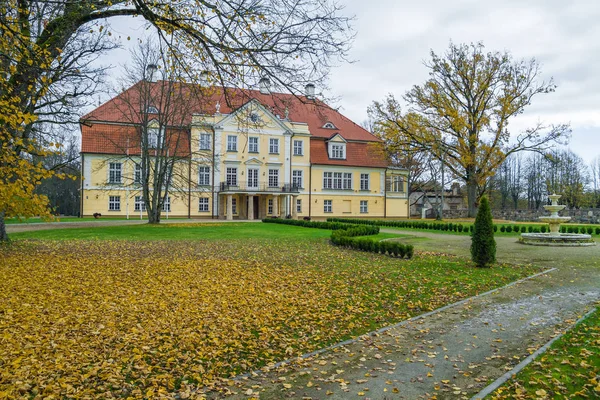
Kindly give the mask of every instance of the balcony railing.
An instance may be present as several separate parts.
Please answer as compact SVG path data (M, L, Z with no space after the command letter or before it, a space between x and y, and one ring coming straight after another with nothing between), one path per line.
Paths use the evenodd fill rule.
M241 182L236 185L232 185L225 182L220 182L220 192L261 192L284 193L299 193L299 189L296 185L292 184L287 184L276 186L272 186L265 182L261 182L256 185L252 186L247 184L247 182Z

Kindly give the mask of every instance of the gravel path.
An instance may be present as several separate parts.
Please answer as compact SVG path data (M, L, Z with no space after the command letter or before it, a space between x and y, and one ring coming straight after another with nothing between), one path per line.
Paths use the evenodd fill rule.
M531 262L546 268L557 267L554 271L500 290L490 295L478 297L466 303L392 329L376 337L364 338L358 342L323 354L298 366L282 368L277 372L253 377L245 381L243 387L235 389L241 398L248 398L251 392L263 399L295 398L328 399L362 398L367 399L415 399L436 397L440 399L468 399L541 346L591 308L600 298L600 246L581 248L554 248L527 246L516 243L516 238L497 237L498 259L504 262ZM407 234L414 236L399 240L415 244L416 250L442 252L464 256L468 254L470 241L468 236L425 233L383 229L382 231Z

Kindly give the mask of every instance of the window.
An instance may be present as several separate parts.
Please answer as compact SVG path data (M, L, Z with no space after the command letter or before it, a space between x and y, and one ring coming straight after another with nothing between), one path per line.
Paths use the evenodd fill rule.
M323 188L326 189L332 189L333 187L333 182L332 178L333 174L332 172L324 172L323 175Z
M339 143L330 143L330 150L329 154L330 158L335 159L345 159L345 144Z
M162 207L162 211L165 212L170 212L171 210L171 205L170 196L167 195L165 199Z
M147 113L151 113L156 114L159 112L157 108L157 107L150 105L152 106L148 106L147 111Z
M137 184L141 184L142 182L142 169L140 164L139 163L135 163L134 172L134 183Z
M301 140L294 140L293 145L293 155L298 156L302 156L303 154L303 141Z
M296 209L297 213L302 213L302 201L301 199L297 199L296 202Z
M120 163L109 163L109 183L121 183L121 178L122 164Z
M251 188L258 188L258 180L259 170L256 168L252 168L247 170L247 179L248 187Z
M148 148L157 148L159 143L159 129L157 128L148 128L147 130Z
M206 166L200 166L199 169L199 176L198 185L202 186L206 186L210 185L210 167Z
M237 214L237 198L233 197L232 200L232 214Z
M269 141L269 153L274 154L278 154L279 152L279 139L274 138L270 138Z
M211 135L207 133L202 133L200 134L200 138L199 149L202 150L210 150L211 148Z
M273 199L268 199L268 208L267 213L269 214L273 214Z
M120 196L109 196L109 211L120 211Z
M386 177L386 191L391 192L404 192L404 181L402 176L394 175Z
M361 200L360 203L360 213L368 213L368 201L366 200Z
M343 189L352 189L352 173L343 173Z
M342 189L342 181L343 183L342 176L343 176L341 172L336 172L334 173L333 174L333 189Z
M333 123L329 122L327 122L323 127L323 128L328 129L336 129L335 125Z
M367 173L361 173L360 178L360 190L368 190L370 189L369 174Z
M324 212L327 213L332 213L332 200L324 200Z
M303 188L303 171L301 170L293 170L292 173L292 186L295 188Z
M143 196L135 196L134 210L138 212L142 211L143 212L147 211L146 210L146 206Z
M227 185L233 186L237 186L237 168L235 167L227 167L226 172L226 181Z
M279 170L277 169L269 169L269 175L268 179L269 187L278 187L279 185Z
M249 137L249 147L248 151L251 153L258 153L259 151L259 138L257 137Z
M208 212L209 210L209 198L199 198L199 212Z
M237 151L237 136L232 135L228 135L227 138L227 151Z

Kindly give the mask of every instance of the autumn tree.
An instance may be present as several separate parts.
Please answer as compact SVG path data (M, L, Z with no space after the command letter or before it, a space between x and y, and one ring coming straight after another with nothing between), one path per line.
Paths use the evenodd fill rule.
M376 123L387 124L394 127L401 140L412 146L428 152L445 163L449 170L466 184L469 216L475 216L478 200L485 191L490 178L508 155L525 150L544 152L558 140L566 138L570 131L567 125L546 125L539 123L518 134L512 134L508 123L524 111L538 95L553 93L556 87L552 80L548 82L541 80L541 71L537 60L514 60L509 52L485 52L483 44L458 45L452 44L442 57L431 50L431 59L424 64L429 71L429 78L424 84L415 86L403 96L407 110L402 110L400 102L392 95L380 102L374 102L370 112L376 119Z
M353 35L350 18L341 15L341 8L331 0L257 0L203 1L183 0L176 3L139 0L58 0L54 1L32 0L5 0L0 6L0 35L9 46L0 46L0 69L3 81L0 100L16 99L13 105L21 116L30 115L18 127L8 126L5 138L9 143L23 143L13 147L16 158L32 143L37 124L45 122L57 123L68 122L76 113L72 112L95 92L103 69L95 69L93 61L116 46L109 22L116 17L142 17L169 49L175 64L189 80L195 80L201 71L207 71L211 83L223 86L247 86L267 75L275 87L299 94L307 83L323 83L332 64L345 60ZM0 210L0 219L6 214Z

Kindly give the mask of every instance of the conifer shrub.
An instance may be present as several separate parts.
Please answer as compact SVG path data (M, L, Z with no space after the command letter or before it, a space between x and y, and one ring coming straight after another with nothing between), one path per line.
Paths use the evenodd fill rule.
M540 228L541 233L546 233L547 229L547 226L546 225L542 225Z
M591 234L589 235L593 234L593 228L591 227L587 227L586 232L587 230L587 234Z
M527 229L528 232L531 233L534 231L534 227L532 226L528 226Z
M511 233L512 231L512 226L508 225L505 230L507 233Z
M596 227L595 231L596 235L600 235L600 227Z
M500 228L500 232L504 233L506 230L506 228L503 224Z
M493 226L494 233L496 233L498 229L498 226L496 225Z
M475 220L471 246L471 254L473 262L479 267L487 267L495 262L496 250L496 243L494 237L492 217L491 211L487 197L483 196L481 199L478 212Z

